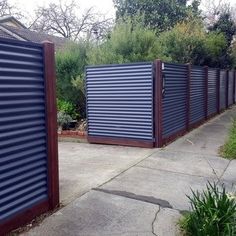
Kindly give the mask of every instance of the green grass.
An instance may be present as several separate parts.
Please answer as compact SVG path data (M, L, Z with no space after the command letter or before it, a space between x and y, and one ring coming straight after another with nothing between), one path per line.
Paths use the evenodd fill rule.
M234 119L233 124L230 131L228 140L226 142L222 148L221 147L220 154L225 158L232 159L236 159L236 119Z
M236 236L236 204L235 195L230 195L226 193L224 186L219 188L215 183L213 184L208 183L206 190L201 193L197 191L196 192L192 191L192 196L187 196L190 200L191 204L191 212L185 214L179 223L184 235L191 236Z

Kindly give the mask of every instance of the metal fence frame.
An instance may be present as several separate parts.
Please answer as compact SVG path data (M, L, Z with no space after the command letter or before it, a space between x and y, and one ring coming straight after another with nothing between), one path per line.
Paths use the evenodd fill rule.
M58 165L58 154L57 131L57 126L56 93L56 87L55 83L56 79L55 68L54 45L50 42L46 41L39 44L34 43L0 38L0 43L11 45L19 46L36 46L42 48L43 60L44 71L43 73L45 89L45 108L46 106L45 114L46 136L47 158L47 185L48 199L44 201L37 204L32 205L31 207L21 211L8 219L4 220L0 223L0 235L4 235L12 230L25 224L29 222L34 218L39 215L43 213L56 208L59 204L59 188Z

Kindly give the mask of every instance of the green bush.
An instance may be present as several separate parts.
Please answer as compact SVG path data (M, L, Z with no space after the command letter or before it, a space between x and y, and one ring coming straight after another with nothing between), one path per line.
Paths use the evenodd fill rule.
M228 140L226 142L222 148L221 151L222 156L229 159L236 159L236 119L234 119L233 124L231 128Z
M168 60L168 57L162 58L161 48L157 42L156 32L148 28L143 26L142 20L139 20L142 16L137 16L137 20L127 18L125 22L123 21L118 21L112 32L110 34L108 38L101 44L95 47L89 52L88 57L89 57L88 62L91 64L110 64L114 63L117 64L133 62L152 61L157 58L160 58L164 60Z
M57 108L58 112L61 112L71 116L72 119L77 119L79 115L76 111L76 109L75 105L70 102L65 101L63 100L57 99Z
M59 127L61 127L64 131L64 129L68 129L69 127L70 122L74 121L73 120L70 115L66 114L62 112L58 112L57 115L58 128Z
M84 118L86 115L84 90L79 87L74 86L73 80L80 80L83 84L83 78L85 67L87 64L87 54L90 46L89 42L84 41L80 41L80 42L68 44L66 48L56 53L56 60L57 82L57 99L65 101L72 103L76 108L76 112L80 114L80 118Z
M201 20L197 19L189 19L191 20L179 23L172 29L168 31L161 33L159 37L157 42L160 46L163 57L168 57L171 62L186 63L191 63L194 65L206 65L214 67L219 65L219 59L222 55L223 51L227 45L226 39L222 33L214 33L216 32L207 33L205 29Z
M224 185L219 188L215 183L213 184L207 183L207 189L201 193L197 191L196 192L192 191L192 197L188 197L191 203L191 212L186 214L180 222L180 226L187 235L196 236L231 236L236 235L236 203L235 196L227 194Z

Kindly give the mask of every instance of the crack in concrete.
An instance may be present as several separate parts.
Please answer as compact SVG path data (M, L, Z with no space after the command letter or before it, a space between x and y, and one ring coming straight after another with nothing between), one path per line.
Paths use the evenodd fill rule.
M223 176L228 168L230 164L233 160L234 159L230 159L226 167L223 172L219 178L218 184L219 183L220 183L222 179Z
M92 190L101 192L105 193L119 196L124 197L131 199L140 201L153 204L160 206L164 208L168 208L173 209L173 207L168 201L161 199L156 198L151 196L139 195L133 194L135 193L125 191L111 190L104 189L98 188L93 188Z
M155 214L154 219L152 222L152 233L154 236L158 236L155 232L154 225L157 219L157 217L160 211L161 211L161 207L159 207L159 208Z
M208 164L212 170L214 175L216 176L217 180L218 183L220 179L220 178L217 174L214 168L211 164L209 160L207 158L207 156L206 158L203 154L202 156Z

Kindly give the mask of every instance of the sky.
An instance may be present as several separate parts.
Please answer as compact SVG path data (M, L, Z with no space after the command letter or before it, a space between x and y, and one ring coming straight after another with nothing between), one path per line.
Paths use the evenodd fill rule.
M114 17L115 15L115 11L114 7L113 2L112 0L76 0L76 1L81 8L81 11L83 11L88 8L93 7L97 10L96 11L106 15L109 17ZM36 6L44 6L51 2L59 2L59 0L9 0L10 3L13 4L19 9L30 14L31 14L34 9L38 7Z
M78 0L76 1L81 7L81 11L82 11L93 6L96 10L96 11L106 15L108 17L114 17L115 15L115 11L114 7L113 2L112 0ZM50 2L57 2L60 0L9 0L10 3L15 5L21 10L27 14L31 15L33 11L37 6L41 6L46 5ZM236 5L236 0L223 0L223 1L231 3L232 5ZM209 0L201 0L205 2ZM216 0L214 1L218 1L220 0Z

